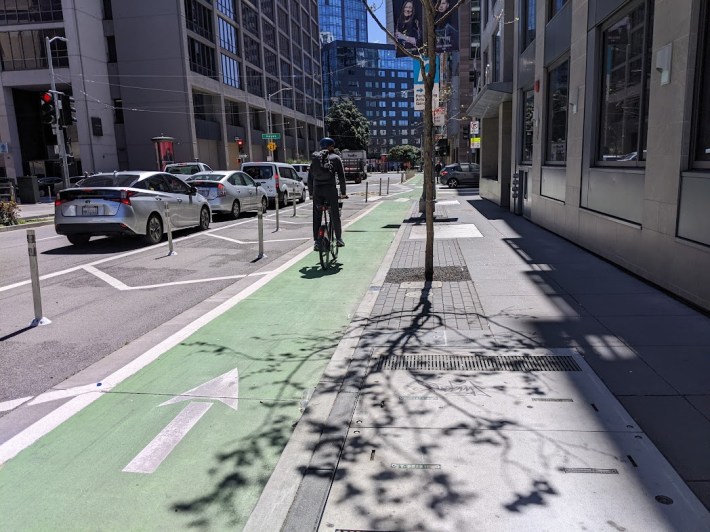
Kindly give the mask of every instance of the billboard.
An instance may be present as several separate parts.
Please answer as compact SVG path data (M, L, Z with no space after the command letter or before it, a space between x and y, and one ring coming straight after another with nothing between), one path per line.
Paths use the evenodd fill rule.
M422 0L389 0L387 12L388 18L388 28L394 35L397 41L407 50L415 54L422 48L425 38L425 25L422 4ZM441 53L459 50L459 19L458 8L446 17L455 2L448 0L436 0L434 15L436 39L436 52ZM396 57L402 57L406 55L397 48Z

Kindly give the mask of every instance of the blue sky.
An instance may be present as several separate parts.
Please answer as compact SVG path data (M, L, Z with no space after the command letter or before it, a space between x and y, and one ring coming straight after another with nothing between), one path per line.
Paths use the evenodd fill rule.
M368 41L374 43L386 43L386 36L385 34L374 21L368 12ZM376 13L378 18L383 25L386 25L386 11L385 0L370 0L370 5L377 5Z

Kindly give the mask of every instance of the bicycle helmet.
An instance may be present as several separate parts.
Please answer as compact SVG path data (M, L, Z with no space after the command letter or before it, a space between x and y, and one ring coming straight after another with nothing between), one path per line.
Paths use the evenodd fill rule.
M335 142L332 138L326 137L325 137L320 140L320 145L322 149L325 149L331 146L335 146Z

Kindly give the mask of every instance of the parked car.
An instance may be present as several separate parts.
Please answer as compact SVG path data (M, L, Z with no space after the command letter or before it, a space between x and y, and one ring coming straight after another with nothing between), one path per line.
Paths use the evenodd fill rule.
M302 164L296 163L298 164L292 164L297 173L302 179L303 183L307 185L308 173L310 164Z
M241 169L257 182L265 189L269 202L275 203L278 199L278 204L282 206L287 205L291 198L297 199L298 202L304 202L306 198L306 186L303 180L297 173L293 166L285 163L275 162L248 162L241 165Z
M164 171L176 175L183 176L188 176L193 175L199 172L211 171L212 170L207 164L197 161L191 162L170 163L166 165Z
M208 200L212 213L230 213L236 220L243 211L257 211L262 205L262 212L267 210L268 202L266 191L247 174L241 171L216 171L200 172L187 178L188 183L197 188L198 192Z
M196 226L203 230L208 229L211 219L210 204L196 189L175 176L164 172L147 171L125 172L101 173L86 177L80 186L60 191L55 202L55 229L58 234L65 235L71 243L77 245L86 244L93 235L138 235L152 245L160 242L166 230L166 206L169 206L171 228L179 229Z
M439 174L439 181L441 185L446 185L450 188L456 188L462 185L478 186L480 177L480 166L475 163L455 163L444 166Z

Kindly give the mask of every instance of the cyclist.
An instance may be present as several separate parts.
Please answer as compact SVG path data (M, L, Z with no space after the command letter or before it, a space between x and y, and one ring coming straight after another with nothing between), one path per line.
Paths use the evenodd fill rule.
M320 140L321 150L313 152L308 174L308 186L309 194L313 201L313 226L314 250L318 251L319 247L317 238L322 216L321 205L326 201L330 207L330 215L336 238L336 245L341 248L345 245L342 239L342 232L340 214L338 206L339 199L346 199L346 184L343 164L340 156L335 153L335 142L332 138L326 137ZM338 196L337 184L339 184L340 196Z

